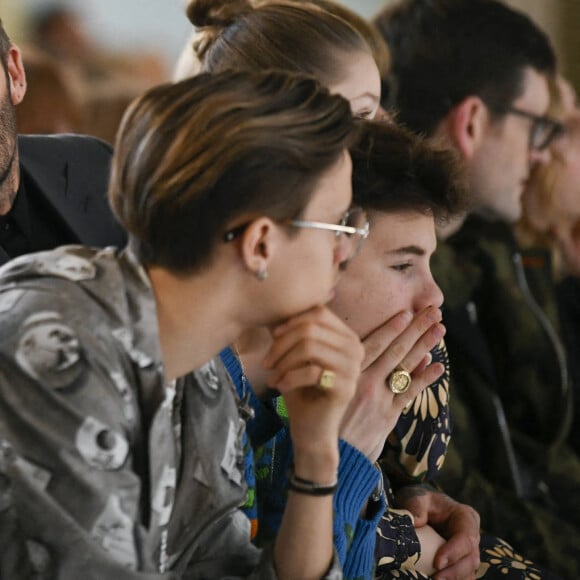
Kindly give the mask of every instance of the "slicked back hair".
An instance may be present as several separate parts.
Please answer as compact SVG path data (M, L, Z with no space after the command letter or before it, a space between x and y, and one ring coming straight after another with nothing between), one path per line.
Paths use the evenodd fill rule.
M281 1L252 4L247 0L193 0L188 7L188 16L199 32L198 40L194 45L205 72L218 72L226 69L249 70L279 69L311 75L327 87L342 80L344 73L344 57L350 57L360 51L372 54L370 47L360 33L344 19L308 2Z
M162 266L176 273L190 273L209 265L215 249L234 222L264 215L278 221L299 215L308 203L318 180L343 154L355 135L355 126L347 100L330 93L311 78L282 72L228 72L214 75L202 74L175 84L162 85L151 90L131 105L124 118L116 140L109 195L115 213L130 235L132 244L142 264Z

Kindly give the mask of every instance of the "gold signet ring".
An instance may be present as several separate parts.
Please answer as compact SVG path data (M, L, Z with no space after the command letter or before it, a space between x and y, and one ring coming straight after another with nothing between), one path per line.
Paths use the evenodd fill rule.
M403 369L395 369L387 378L387 383L392 392L397 395L405 393L409 388L411 384L412 380L411 376L409 372Z
M335 384L335 378L336 376L334 372L330 370L323 370L321 376L319 380L318 387L324 390L328 390L333 388Z

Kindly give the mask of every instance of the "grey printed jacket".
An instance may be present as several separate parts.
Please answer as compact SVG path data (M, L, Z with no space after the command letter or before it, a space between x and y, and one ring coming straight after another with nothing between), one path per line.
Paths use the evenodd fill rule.
M249 522L237 507L246 499L241 441L244 425L238 411L239 402L219 357L172 385L165 384L158 340L154 297L146 274L127 250L118 255L114 249L97 250L73 246L18 258L0 269L0 546L0 579L157 579L276 578L270 551L259 552L250 542ZM335 559L327 578L342 578Z

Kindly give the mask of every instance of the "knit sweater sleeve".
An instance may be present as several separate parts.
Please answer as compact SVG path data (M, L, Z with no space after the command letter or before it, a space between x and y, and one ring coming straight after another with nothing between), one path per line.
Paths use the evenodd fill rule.
M361 452L341 439L339 443L340 458L338 476L339 486L334 498L334 545L342 564L345 579L371 578L374 568L374 550L376 529L380 518L386 508L384 494L380 494L377 502L370 499L373 492L382 485L381 474Z
M288 428L285 424L288 418L283 399L279 398L275 406L279 423L274 422L265 408L255 397L248 382L245 386L246 393L242 392L242 370L234 354L229 348L219 353L242 398L250 393L250 403L257 416L247 424L254 444L258 443L255 454L246 448L246 474L249 484L249 500L257 499L257 504L250 501L242 508L252 521L259 512L259 529L258 544L267 545L277 533L282 517L286 500L287 470L292 461L292 445ZM340 459L338 473L339 484L334 499L334 515L333 538L336 553L342 565L345 580L372 577L374 568L374 552L376 528L386 506L384 494L380 494L377 501L371 501L371 496L382 482L382 475L360 451L341 439L339 445ZM259 477L256 482L255 475L256 471Z

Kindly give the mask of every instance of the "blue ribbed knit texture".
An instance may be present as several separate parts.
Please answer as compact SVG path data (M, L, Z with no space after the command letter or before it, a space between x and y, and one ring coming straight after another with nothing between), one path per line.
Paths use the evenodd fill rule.
M369 519L361 518L360 515L368 499L380 480L380 473L361 452L341 439L339 445L340 459L338 475L339 485L334 501L334 544L342 564L345 579L353 580L371 578L374 567L374 555L376 528L379 520L387 507L383 496L379 505L373 506L373 514Z
M380 475L371 462L358 450L341 439L339 443L340 460L338 472L339 485L334 500L333 542L342 566L345 580L373 579L376 528L379 520L387 507L383 496L369 519L359 517L368 499L377 485ZM274 437L255 449L253 453L246 454L245 471L251 494L256 485L255 470L260 470L257 498L259 537L266 541L276 533L281 521L284 507L288 464L292 456L292 446L288 429L278 417L273 417L272 409L264 406L255 396L247 379L245 388L251 391L250 403L256 412L256 417L248 423L248 431L254 445L254 438L264 441L264 433L271 433L278 425L279 429ZM242 369L234 353L226 348L220 355L236 387L238 394L243 398ZM243 508L251 519L256 518L256 504Z

